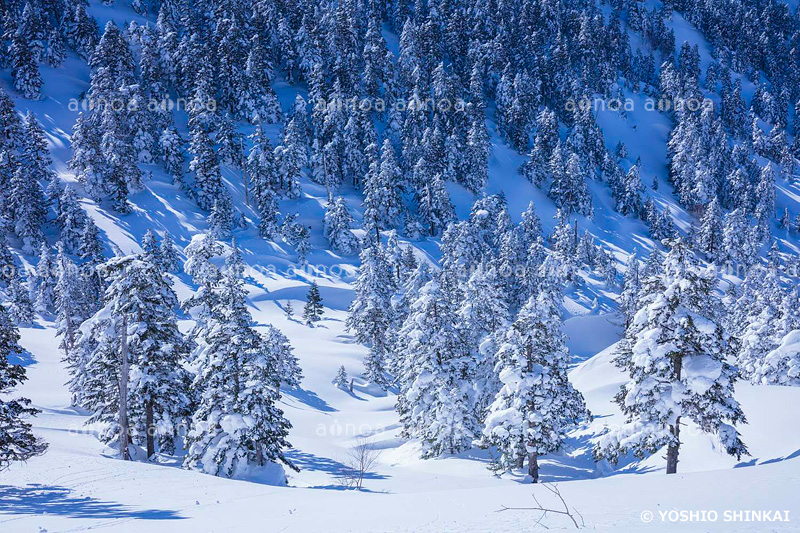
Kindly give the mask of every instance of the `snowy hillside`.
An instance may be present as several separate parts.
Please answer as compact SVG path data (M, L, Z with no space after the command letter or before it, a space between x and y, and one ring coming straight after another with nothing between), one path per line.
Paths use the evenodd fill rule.
M505 531L582 527L627 531L792 531L800 519L800 292L800 16L795 2L636 0L345 2L204 0L33 0L0 2L0 258L0 531L189 531ZM681 520L681 511L713 512L715 516ZM434 107L415 110L413 101L428 98Z

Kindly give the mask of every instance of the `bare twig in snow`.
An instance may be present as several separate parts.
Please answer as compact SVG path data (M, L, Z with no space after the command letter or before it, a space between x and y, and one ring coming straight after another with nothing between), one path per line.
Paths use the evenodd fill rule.
M575 527L579 529L585 527L585 522L580 512L575 508L570 509L564 498L561 494L556 484L543 483L542 486L558 498L563 506L563 510L547 508L542 505L534 493L532 496L536 504L536 507L511 507L503 506L498 512L513 510L542 511L542 514L534 525L541 525L546 529L550 529L541 523L548 513L552 513L562 515L568 517L573 523Z
M377 461L381 452L365 439L361 438L353 448L348 453L343 462L346 470L339 475L339 482L347 488L361 489L366 475L370 472Z

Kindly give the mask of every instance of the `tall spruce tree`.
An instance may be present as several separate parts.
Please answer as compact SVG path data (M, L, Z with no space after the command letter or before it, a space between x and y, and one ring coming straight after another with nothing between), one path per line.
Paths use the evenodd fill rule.
M714 296L715 272L702 271L692 263L686 243L680 239L671 242L663 270L645 280L637 311L620 346L615 365L629 373L631 380L621 388L615 399L628 420L620 427L605 434L595 448L595 457L608 459L613 462L629 452L640 458L667 447L667 474L677 472L681 424L691 421L703 432L717 434L727 453L739 457L748 453L734 425L746 421L740 406L733 396L736 371L726 360L726 340L717 317L717 303Z
M280 398L280 359L271 352L269 344L252 328L252 318L246 308L246 294L243 282L240 277L242 267L235 254L228 264L217 289L217 305L214 318L206 332L197 362L199 368L193 384L201 393L198 406L192 417L192 428L187 439L189 447L184 463L185 468L201 470L206 473L231 477L245 474L250 465L263 466L270 462L281 462L294 469L292 464L284 455L283 450L291 445L285 440L291 425L277 404Z
M22 366L10 363L9 358L19 356L24 351L19 344L20 335L17 328L13 324L4 307L0 305L0 393L2 397L0 401L0 471L5 470L12 462L25 461L45 452L47 445L39 438L33 434L31 424L25 419L40 413L37 409L30 407L30 400L23 397L9 398L8 394L13 392L16 387L28 379L25 370Z
M489 409L482 435L482 445L496 446L501 454L499 461L502 468L521 468L528 458L528 472L534 484L539 480L538 456L556 451L561 447L568 428L580 419L590 416L581 394L573 388L568 379L569 352L566 346L566 338L561 329L561 320L553 295L545 291L531 297L522 309L514 323L501 338L499 350L495 355L497 370L502 387Z
M391 336L393 318L392 297L396 289L395 281L383 247L378 242L363 249L360 255L359 275L355 285L355 297L349 307L346 328L354 333L356 341L369 347L369 352L365 360L365 376L368 381L385 388L388 384L386 376L387 364L393 342Z
M311 326L315 323L321 320L323 313L322 300L317 282L313 281L307 294L306 301L303 312L303 318L306 322L307 325Z

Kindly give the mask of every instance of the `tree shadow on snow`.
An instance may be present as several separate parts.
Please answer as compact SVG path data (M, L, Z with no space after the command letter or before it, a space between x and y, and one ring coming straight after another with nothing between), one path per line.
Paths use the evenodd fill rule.
M292 449L287 451L285 454L288 459L302 470L310 471L323 472L334 477L345 477L353 474L353 468L339 461L327 457L323 457L307 452ZM381 480L388 479L390 476L371 471L363 473L363 480ZM340 485L321 485L308 488L336 490L344 490L344 487ZM367 491L362 488L361 491Z
M104 501L86 496L72 495L71 489L65 487L30 484L23 487L0 485L0 514L54 515L75 518L82 518L164 520L184 519L176 511L157 509L139 509L128 507L116 502Z
M764 460L759 462L759 458L754 458L744 461L737 463L733 468L740 468L758 465L771 464L793 459L800 457L800 448L794 452L784 457L780 457Z
M10 364L26 367L36 362L36 361L32 354L26 350L24 350L20 353L10 353L8 356L8 360Z
M337 412L338 410L331 406L314 392L309 390L298 387L281 389L281 392L287 396L289 396L308 406L323 412Z

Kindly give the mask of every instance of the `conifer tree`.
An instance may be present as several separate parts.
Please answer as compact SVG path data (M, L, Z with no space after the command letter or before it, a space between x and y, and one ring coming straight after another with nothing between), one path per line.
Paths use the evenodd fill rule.
M289 387L298 387L303 377L302 371L289 340L279 329L271 325L267 325L266 332L261 335L264 345L270 355L274 359L275 371L279 376L281 385Z
M184 140L183 140L175 127L173 126L164 129L159 138L158 143L161 151L160 155L165 170L173 177L173 181L177 184L183 184L183 168L185 159L183 153Z
M400 170L397 164L394 149L390 140L386 139L383 143L380 155L380 160L372 162L364 186L364 210L365 228L371 233L386 229L397 227L401 221L403 210L401 195L404 189Z
M705 213L702 218L700 230L698 237L700 249L714 262L718 262L724 258L725 254L723 247L723 226L721 210L717 198L714 198L706 207Z
M355 297L349 307L346 324L347 330L353 332L356 342L367 345L370 351L365 360L365 376L368 381L383 387L387 385L386 368L392 344L391 329L393 318L393 311L391 299L396 289L395 281L383 247L377 242L371 246L365 247L360 255L359 275L355 285Z
M142 250L142 259L148 261L160 269L161 265L160 248L157 236L152 229L148 229L143 236L141 242L140 246Z
M198 406L192 417L192 429L188 436L189 449L183 465L187 468L200 470L206 473L231 477L244 474L250 465L263 466L270 462L281 462L292 468L292 464L284 455L283 450L291 445L285 440L291 426L279 407L281 375L278 368L279 359L252 327L252 318L246 308L246 292L240 276L242 267L234 255L223 274L218 289L218 304L213 323L205 335L203 347L198 358L199 371L194 384L201 394Z
M616 401L627 418L627 422L619 428L604 435L595 448L596 457L616 461L629 451L639 458L657 452L661 447L667 446L667 474L677 472L681 420L687 418L697 424L703 432L717 434L727 452L738 457L748 452L734 425L746 422L743 412L733 396L736 371L726 360L726 339L716 317L714 294L715 274L711 271L701 271L691 262L686 244L679 239L669 243L671 248L666 258L663 270L645 281L638 309L621 345L615 364L630 374L631 380L620 388Z
M39 251L39 259L36 269L36 297L35 302L36 310L41 313L47 313L53 310L55 301L54 291L57 280L56 271L56 266L49 247L43 241Z
M420 221L428 234L434 236L440 234L455 217L454 208L451 202L443 180L441 174L436 174L429 179L423 186L421 191L419 192L417 201Z
M8 394L13 392L20 384L27 380L25 369L19 365L12 364L8 359L12 356L16 357L24 352L19 343L20 336L17 328L12 323L5 308L0 305L0 393L2 397L0 401L0 471L5 470L12 462L25 461L45 452L47 445L33 434L31 424L25 419L40 413L30 406L31 401L23 397L9 398Z
M55 177L55 173L50 167L52 163L44 131L33 113L28 112L23 120L24 128L24 135L22 136L21 161L26 168L29 175L34 179L38 181L50 181Z
M79 246L80 257L93 263L100 263L103 259L103 252L102 243L100 236L99 229L92 218L87 217L84 226Z
M756 203L754 214L761 224L772 219L776 214L776 200L775 177L770 164L768 164L762 168L759 180L754 192Z
M303 313L303 318L306 322L307 325L311 326L315 323L321 320L323 313L322 300L318 286L316 282L312 282L312 283L307 294L306 302Z
M219 167L219 163L210 138L204 129L198 127L191 132L191 141L189 150L193 157L188 168L195 174L195 192L198 205L201 209L210 210L223 190Z
M46 203L43 190L34 176L27 171L25 166L20 166L11 178L9 200L6 206L12 221L15 234L23 241L23 250L31 255L43 241L42 225L45 221L47 212Z
M50 66L56 68L62 65L66 57L66 49L64 40L57 29L53 28L50 32L48 38L48 45L45 57L45 59Z
M567 216L573 213L581 214L588 217L592 216L592 208L591 199L586 182L588 178L578 155L574 153L569 156L564 169L556 169L549 193L560 210Z
M404 435L421 440L423 458L457 453L470 447L477 430L477 414L470 409L470 383L463 378L470 373L467 347L457 328L457 313L453 302L440 277L426 284L420 291L417 299L411 306L408 318L398 334L405 341L400 353L399 378L401 392L398 398L397 409L400 415Z
M158 253L163 271L169 273L179 272L180 264L179 256L169 232L166 232L159 246Z
M339 368L335 377L334 376L333 384L339 388L343 390L347 389L349 385L349 379L348 375L344 366L342 364Z
M353 255L359 248L358 240L351 230L352 218L343 197L337 197L332 203L328 204L325 214L324 225L324 235L329 242L331 249L344 255Z
M641 180L638 166L634 164L622 179L620 194L616 198L617 202L616 209L622 214L628 216L632 215L635 216L641 214L643 205L641 197L644 187Z
M31 324L35 317L34 307L30 297L30 292L29 288L22 278L21 274L17 273L10 280L7 288L9 303L8 311L10 316L17 325Z
M217 239L225 239L229 237L234 225L234 214L230 196L225 190L222 190L214 200L208 219L209 229L209 233Z
M29 41L22 35L16 32L12 39L12 43L9 50L12 58L12 74L15 89L22 94L24 98L32 100L37 100L41 98L41 90L43 83L34 53L31 48Z
M754 264L758 259L758 243L754 241L750 223L748 223L744 208L737 208L726 215L724 219L722 238L722 252L726 258L735 262L748 266Z
M106 442L117 441L122 459L130 458L125 447L129 437L146 446L147 457L151 458L156 451L156 438L162 451L172 452L178 426L189 413L188 377L181 365L188 347L178 328L175 313L178 304L177 297L156 265L137 256L127 256L113 259L103 265L101 270L110 281L104 300L104 306L81 329L74 356L70 361L73 389L78 388L83 406L93 412L87 423L101 423L100 439Z
M62 243L58 243L56 261L58 278L54 289L55 297L55 305L57 328L57 336L62 337L59 347L65 353L65 360L69 361L72 356L71 352L75 346L79 328L84 319L88 318L85 295L77 267L67 256L65 247Z
M73 253L77 251L81 243L81 238L84 232L87 217L85 213L78 203L77 196L74 189L68 185L64 190L60 197L58 204L58 216L57 220L60 231L60 239L68 252Z
M628 260L626 269L624 274L623 289L620 298L620 309L625 318L626 328L630 325L637 310L641 287L641 275L639 266L639 262L636 250L635 249Z
M568 427L579 419L590 416L585 406L582 395L572 387L567 378L569 354L553 294L542 292L535 296L531 296L514 323L506 332L495 358L499 377L502 387L489 409L482 435L482 445L496 445L501 453L499 461L504 468L521 468L526 458L529 462L528 471L533 483L537 483L539 475L538 456L558 450L563 442Z

